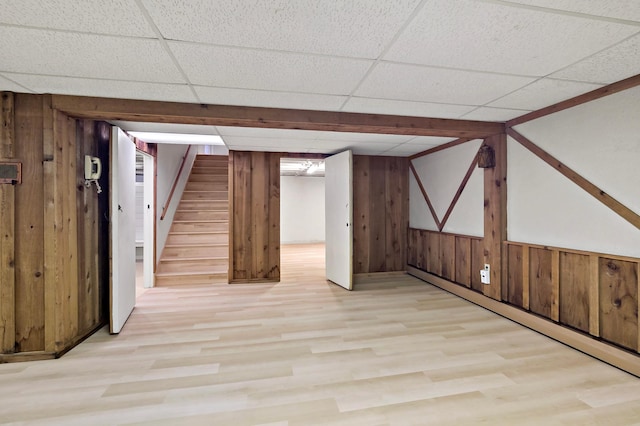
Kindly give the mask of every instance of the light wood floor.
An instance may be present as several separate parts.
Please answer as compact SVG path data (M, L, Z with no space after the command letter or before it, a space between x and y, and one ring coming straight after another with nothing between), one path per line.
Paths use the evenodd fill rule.
M640 380L409 276L373 278L356 285L356 291L348 292L323 280L321 246L283 246L283 281L277 284L223 285L150 289L138 299L135 311L119 336L111 336L103 329L59 360L0 365L0 423L59 425L141 424L148 425L387 425L534 424L605 425L640 424Z

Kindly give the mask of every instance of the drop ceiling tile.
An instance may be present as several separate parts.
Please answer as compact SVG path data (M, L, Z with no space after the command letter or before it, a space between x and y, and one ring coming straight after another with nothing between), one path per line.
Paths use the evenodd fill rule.
M453 141L457 138L444 137L422 136L417 136L406 142L405 146L406 145L410 145L429 146L436 146Z
M505 96L489 104L489 106L518 109L536 110L590 91L603 86L589 83L583 83L559 80L547 79L542 79L535 82L530 85Z
M434 102L467 105L482 105L533 82L533 78L517 76L511 76L485 73L389 63L384 62L377 65L356 92L356 96L424 102Z
M619 44L594 55L551 75L551 77L565 79L597 83L602 83L609 84L635 75L640 74L640 34L633 37ZM640 5L640 1L636 4Z
M359 150L368 149L381 152L392 148L398 145L398 143L382 143L380 142L374 143L358 141L349 141L330 139L322 139L314 141L314 146L309 147L311 148L342 149L340 150L350 149L354 150L359 149Z
M170 42L172 51L193 84L207 86L310 93L340 95L349 94L362 78L372 63L372 61L278 52L273 52L212 46Z
M327 131L325 132L319 132L318 139L344 141L348 142L369 143L403 143L415 137L411 135L378 134L345 132L337 132Z
M202 103L246 106L299 109L333 111L337 111L348 97L345 96L327 95L257 90L223 88L199 86L194 87Z
M155 37L155 33L148 24L142 12L134 0L85 0L81 1L71 0L44 1L38 0L4 1L0 10L0 23L24 26L94 33L146 37Z
M0 27L0 40L2 40L2 54L3 58L0 71L20 73L99 78L151 82L184 83L183 78L158 40L126 38L19 28Z
M636 0L618 0L596 1L572 0L508 0L512 3L517 3L527 5L550 8L554 9L600 16L625 20L631 20L640 22L640 3Z
M2 91L23 92L21 93L32 91L22 86L11 80L0 75L0 91Z
M280 147L270 147L252 146L248 145L234 146L226 145L230 151L247 151L270 152L308 152L306 151L289 151Z
M259 138L282 139L308 139L312 140L318 138L323 132L291 129L276 129L264 128L242 127L217 126L217 129L220 135L227 136L254 137Z
M354 155L370 155L375 156L388 155L385 153L393 147L387 148L380 148L377 146L373 147L350 147Z
M388 151L384 153L384 155L395 156L402 156L400 157L410 156L422 152L426 150L438 146L436 145L423 145L425 146L417 145L404 144L399 146L395 147Z
M384 59L403 62L533 76L544 76L622 40L639 30L634 26L583 18L564 14L550 13L502 4L465 0L433 0L428 2L387 53Z
M397 115L440 118L457 118L473 109L473 106L444 104L421 102L355 97L351 97L341 111L350 112Z
M25 74L10 74L16 81L37 93L50 93L72 95L104 97L128 99L193 103L198 101L187 85L135 82L110 80L90 79L71 77L48 76Z
M241 46L301 52L308 52L351 57L374 58L378 56L418 5L419 0L370 1L366 0L339 0L328 2L312 0L298 0L294 1L268 0L249 2L241 0L184 2L172 0L142 0L161 33L168 39L199 42L231 46Z
M475 110L461 117L462 119L497 122L502 122L524 115L532 110L509 109L503 108L484 107L480 107Z

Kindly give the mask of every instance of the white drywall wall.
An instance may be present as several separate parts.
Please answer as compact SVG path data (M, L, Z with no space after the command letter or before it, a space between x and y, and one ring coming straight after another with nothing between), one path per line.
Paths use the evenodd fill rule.
M508 236L510 240L622 255L640 257L640 231L513 140L508 140ZM517 130L549 153L635 212L640 213L640 116L640 88L635 88L594 101L517 126Z
M325 242L325 181L323 177L285 176L281 176L280 187L281 210L280 214L281 220L281 243L284 244Z
M183 158L189 145L158 144L157 161L157 213L156 222L157 226L156 233L157 263L159 260L167 238L174 215L180 200L190 173L191 167L197 153L197 149L191 149L188 154L186 161L168 209L164 219L160 220L163 208L167 199Z
M440 221L442 220L454 197L481 143L480 139L466 143L425 156L413 160L413 164L419 176ZM483 207L484 193L483 173L481 169L475 168L466 186L442 231L482 237L484 232L483 217ZM433 230L437 231L437 227L416 181L412 173L410 173L410 226L414 228Z

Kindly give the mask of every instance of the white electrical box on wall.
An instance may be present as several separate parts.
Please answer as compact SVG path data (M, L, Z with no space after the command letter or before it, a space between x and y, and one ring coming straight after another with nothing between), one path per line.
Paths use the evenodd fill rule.
M485 264L483 269L480 271L481 283L484 284L490 284L490 266L489 264Z

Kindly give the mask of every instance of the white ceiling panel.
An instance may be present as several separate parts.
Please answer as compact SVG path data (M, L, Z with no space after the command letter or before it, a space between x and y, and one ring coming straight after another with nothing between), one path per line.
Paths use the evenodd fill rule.
M362 78L371 65L372 61L278 52L231 48L171 42L171 48L192 83L197 85L223 87L313 93L341 95L349 94Z
M507 108L535 110L548 106L563 100L597 89L602 86L589 83L585 83L568 81L549 79L541 79L525 87L491 103L490 106Z
M369 58L377 58L418 5L419 0L336 0L329 2L310 0L285 1L281 0L266 0L250 2L241 0L180 2L173 0L142 0L165 39L181 40L231 46L240 46L300 52L310 52L342 56Z
M134 0L84 0L80 1L71 0L44 1L40 0L21 0L17 1L3 1L0 10L0 23L7 23L17 25L94 33L146 37L155 37L154 33Z
M393 143L397 144L402 143L414 138L416 136L408 135L378 134L364 133L340 132L335 132L327 131L325 132L318 132L318 139L333 140L337 140L351 142L383 143Z
M111 80L87 79L72 77L47 76L26 74L9 74L12 79L37 93L54 93L59 94L134 99L193 103L197 101L188 85L132 82Z
M389 63L379 63L356 92L356 96L425 102L434 102L469 105L482 105L535 81L528 77L502 75L476 72Z
M402 157L409 156L422 152L428 149L436 147L438 145L423 145L404 144L393 148L385 152L384 155L393 156L398 156Z
M512 109L489 107L480 107L475 110L461 117L463 119L484 121L503 122L523 115L531 111L530 110Z
M23 92L27 92L31 91L28 88L21 86L15 82L11 80L0 75L0 91L6 91ZM8 74L7 74L8 78L13 78Z
M640 35L637 35L615 46L605 50L579 62L551 75L551 77L597 83L602 83L609 84L635 75L640 74ZM640 0L636 3L640 6Z
M289 146L297 149L301 148L305 148L305 149L314 147L314 140L290 138L268 138L256 137L234 136L223 136L223 139L230 148L246 146L269 147L275 148Z
M640 3L636 0L609 0L603 1L567 0L508 0L512 3L514 3L574 12L619 19L624 20L631 20L640 22Z
M199 97L201 102L211 104L238 105L244 106L267 107L288 108L297 109L338 111L348 97L344 96L313 94L306 94L290 92L281 92L261 90L238 89L200 86L195 86L195 90Z
M283 147L271 147L255 146L247 145L231 146L227 145L229 150L238 151L248 151L271 152L285 152L302 153L306 153L310 151L305 149L303 150L288 149L283 149Z
M544 76L590 55L637 32L638 27L615 23L498 4L468 0L432 0L427 2L417 17L400 36L386 55L385 59L403 62L533 76Z
M293 129L275 129L246 127L239 127L217 126L217 129L220 135L227 136L256 137L260 138L283 139L316 139L323 133L316 131L299 130Z
M219 135L215 126L178 124L168 123L132 122L128 121L120 121L116 120L111 122L111 123L127 131L148 132L186 134Z
M0 47L3 57L0 70L8 72L126 80L151 82L184 83L183 78L159 42L151 39L138 39L86 34L4 27L0 27Z
M406 145L427 146L437 146L455 140L456 138L443 137L423 136L417 136L406 142Z
M370 98L355 97L351 97L341 111L380 114L402 115L423 117L442 118L453 118L461 116L475 108L472 106L432 103Z

